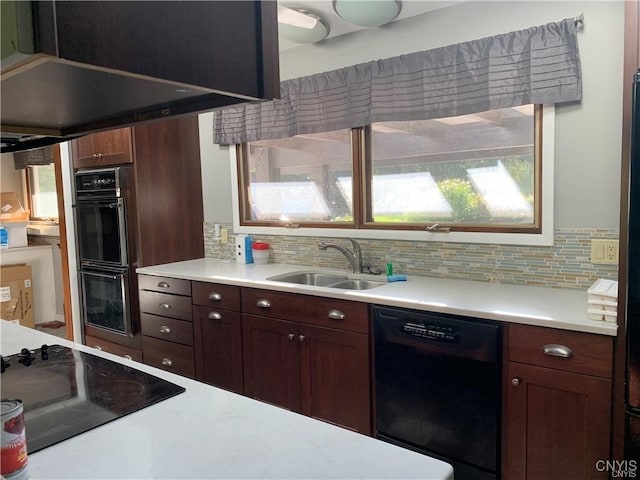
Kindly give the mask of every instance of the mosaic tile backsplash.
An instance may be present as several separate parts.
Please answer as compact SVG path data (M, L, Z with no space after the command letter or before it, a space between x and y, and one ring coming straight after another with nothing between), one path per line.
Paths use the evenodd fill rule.
M593 238L618 239L618 231L606 229L556 229L554 245L549 247L409 241L391 240L358 240L362 248L364 262L384 271L387 262L393 263L394 272L412 275L473 280L499 283L572 289L586 289L598 278L617 280L618 269L616 265L595 265L590 263L590 243ZM320 251L316 245L322 238L266 235L253 235L255 240L268 242L271 246L270 261L274 263L289 263L308 266L349 269L349 265L344 256L335 250ZM228 244L219 244L214 237L214 223L204 223L205 256L232 261L234 257L233 225L220 224L229 231ZM350 247L348 239L330 239L346 247Z

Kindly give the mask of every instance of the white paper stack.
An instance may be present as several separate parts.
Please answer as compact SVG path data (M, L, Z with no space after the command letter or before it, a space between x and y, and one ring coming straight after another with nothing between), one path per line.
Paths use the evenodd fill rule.
M591 320L602 320L616 323L617 317L618 281L599 279L588 289L588 315Z

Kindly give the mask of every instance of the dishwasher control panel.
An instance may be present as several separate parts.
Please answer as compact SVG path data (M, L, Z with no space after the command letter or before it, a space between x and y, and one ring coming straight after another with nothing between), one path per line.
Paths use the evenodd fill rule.
M401 331L406 334L416 337L451 343L457 343L461 340L457 329L452 327L437 325L423 323L421 322L409 321L401 324Z

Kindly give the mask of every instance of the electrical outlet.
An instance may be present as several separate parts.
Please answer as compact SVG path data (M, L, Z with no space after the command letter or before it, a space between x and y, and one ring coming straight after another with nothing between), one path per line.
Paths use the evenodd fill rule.
M225 244L227 244L228 240L228 230L225 228L221 228L220 231L220 243Z
M592 239L591 244L591 264L602 264L617 265L619 257L618 250L618 240L602 239Z

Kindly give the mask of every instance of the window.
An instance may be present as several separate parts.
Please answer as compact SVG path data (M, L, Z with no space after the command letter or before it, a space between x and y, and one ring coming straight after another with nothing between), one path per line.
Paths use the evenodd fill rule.
M350 130L296 136L291 138L252 142L243 146L244 158L241 174L243 189L242 201L244 220L256 224L267 224L275 222L280 225L290 223L314 225L330 224L334 226L340 224L345 227L353 226L354 219L353 208L346 198L351 196L354 162Z
M362 128L296 136L291 138L250 142L237 147L239 226L292 226L313 229L357 229L361 231L472 232L507 234L541 234L543 223L542 132L543 122L542 106L527 105L447 118L375 123ZM553 146L552 123L548 137ZM545 194L551 195L553 189L551 184Z
M30 215L32 219L49 220L57 220L59 216L58 209L54 164L46 165L34 165L28 166L26 170L27 178L27 184L29 195L29 201Z
M539 193L539 172L540 163L537 159L535 138L536 124L533 105L528 105L454 117L429 120L375 123L368 128L365 164L365 178L366 186L364 226L380 228L423 228L437 224L456 230L489 230L512 231L539 229L540 213L535 201Z

